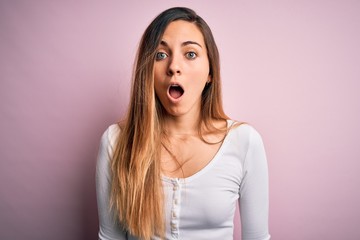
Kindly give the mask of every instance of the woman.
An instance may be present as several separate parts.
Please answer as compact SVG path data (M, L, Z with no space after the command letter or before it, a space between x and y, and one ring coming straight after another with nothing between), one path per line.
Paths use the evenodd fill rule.
M133 79L131 100L126 119L122 123L110 126L102 137L97 166L97 196L100 226L99 239L212 239L216 240L233 239L233 221L237 200L240 204L243 239L269 239L268 228L268 182L266 157L260 135L253 128L246 124L241 124L229 119L224 113L221 101L219 59L218 51L210 29L203 19L190 9L184 8L171 8L158 15L145 31L139 46Z

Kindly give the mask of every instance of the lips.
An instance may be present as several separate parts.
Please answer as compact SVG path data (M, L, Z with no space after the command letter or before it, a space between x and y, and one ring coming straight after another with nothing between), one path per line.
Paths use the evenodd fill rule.
M179 85L177 84L173 84L169 86L168 92L171 98L175 99L179 99L184 93L184 89Z

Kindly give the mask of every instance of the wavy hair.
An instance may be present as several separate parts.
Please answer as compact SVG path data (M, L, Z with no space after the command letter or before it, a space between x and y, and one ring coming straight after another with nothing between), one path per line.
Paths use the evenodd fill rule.
M165 231L164 216L164 196L161 179L161 167L160 163L161 137L163 130L163 119L165 110L156 96L154 88L154 66L156 51L167 26L173 21L182 20L195 24L202 33L206 45L210 69L211 82L206 85L202 93L201 110L201 120L199 124L199 132L201 137L202 125L209 129L216 130L213 121L228 119L223 110L221 95L219 53L212 33L206 22L191 9L182 7L175 7L164 11L155 18L146 29L141 39L136 58L132 80L131 99L125 120L120 123L121 132L118 137L111 164L112 181L111 186L111 205L116 215L116 219L120 221L126 231L142 239L151 239L155 234L163 238Z

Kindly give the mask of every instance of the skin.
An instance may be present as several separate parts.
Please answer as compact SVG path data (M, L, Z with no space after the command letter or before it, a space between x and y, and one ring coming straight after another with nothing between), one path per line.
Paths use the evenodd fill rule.
M206 84L211 81L209 74L209 62L206 47L202 33L195 24L181 20L177 20L169 24L165 31L161 42L157 50L157 55L154 67L154 85L155 91L161 103L166 110L167 114L165 118L165 128L167 133L167 137L163 142L165 147L162 148L161 159L163 172L166 176L179 178L191 176L206 166L212 159L220 147L221 143L211 144L205 143L198 135L198 122L200 117L201 103L201 94ZM184 93L181 97L176 99L172 97L169 92L169 87L173 84L177 84L182 86ZM215 134L205 134L206 141L215 142L219 142L223 137L223 135ZM217 127L225 127L225 122L214 122Z

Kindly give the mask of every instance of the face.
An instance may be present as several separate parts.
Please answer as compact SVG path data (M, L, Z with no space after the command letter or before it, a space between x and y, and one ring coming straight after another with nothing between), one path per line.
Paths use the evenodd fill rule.
M154 83L155 91L162 105L169 115L177 117L187 115L197 117L200 112L201 104L201 95L206 83L210 81L209 70L209 62L206 47L202 33L195 24L180 20L169 23L166 29L157 50L154 68Z

